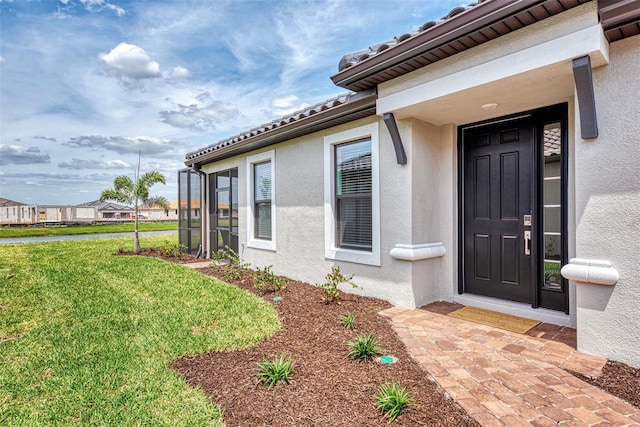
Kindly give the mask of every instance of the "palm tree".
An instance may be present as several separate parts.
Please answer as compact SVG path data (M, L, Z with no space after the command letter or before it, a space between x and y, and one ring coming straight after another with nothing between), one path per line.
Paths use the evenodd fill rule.
M163 174L156 171L148 172L140 176L140 155L134 181L126 175L122 175L115 178L113 188L104 190L101 194L100 199L101 202L111 200L128 205L133 205L134 209L134 253L140 253L140 247L138 227L138 213L140 204L156 205L168 211L170 205L165 197L151 197L149 193L152 186L158 183L166 184L166 180Z

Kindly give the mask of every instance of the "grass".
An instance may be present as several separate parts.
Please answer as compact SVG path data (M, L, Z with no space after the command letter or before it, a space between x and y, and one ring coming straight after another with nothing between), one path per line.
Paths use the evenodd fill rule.
M0 228L0 238L9 238L32 237L46 236L69 235L85 234L114 233L129 232L133 233L134 229L133 221L116 224L94 225L51 226L43 227L4 227ZM139 224L139 231L153 231L178 230L178 222L141 222Z
M110 255L131 239L99 239L101 240L0 245L0 412L0 425L220 425L221 409L210 403L202 391L190 387L170 368L171 362L183 356L212 351L245 347L257 343L279 328L277 313L269 304L239 289L202 275L186 267L145 257L118 257ZM168 237L144 237L143 246L160 246Z

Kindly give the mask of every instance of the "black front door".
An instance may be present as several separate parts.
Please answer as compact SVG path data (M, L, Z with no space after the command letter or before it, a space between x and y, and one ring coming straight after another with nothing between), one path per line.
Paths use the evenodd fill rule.
M463 206L463 268L464 292L532 304L535 292L535 261L537 257L532 237L532 216L537 210L534 190L535 150L536 124L530 115L493 124L463 128L461 132L463 156L462 202Z

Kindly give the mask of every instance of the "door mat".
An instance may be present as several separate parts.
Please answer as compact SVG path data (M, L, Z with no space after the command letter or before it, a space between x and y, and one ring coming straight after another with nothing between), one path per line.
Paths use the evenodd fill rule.
M524 318L492 311L474 307L467 306L447 314L449 316L506 330L518 333L524 333L539 324L540 322L536 320Z

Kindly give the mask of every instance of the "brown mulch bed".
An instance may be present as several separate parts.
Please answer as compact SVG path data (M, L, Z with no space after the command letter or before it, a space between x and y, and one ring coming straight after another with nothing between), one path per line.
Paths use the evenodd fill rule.
M142 248L137 254L133 251L127 250L121 248L116 252L112 255L119 256L145 256L159 258L163 259L170 262L179 263L194 263L196 262L207 261L203 259L198 259L194 256L189 254L182 254L178 257L165 256L165 250L161 248L149 247L151 248Z
M213 401L224 407L226 426L267 425L326 425L337 426L346 425L381 426L389 424L373 406L371 396L377 392L378 385L386 381L395 380L406 386L419 406L401 415L393 424L406 426L429 425L448 426L479 425L449 398L411 358L386 319L379 316L378 312L391 306L386 301L342 293L342 304L323 304L323 290L302 282L291 281L287 290L277 294L284 299L279 302L273 302L274 293L262 293L265 299L273 303L281 319L282 327L274 336L251 349L193 356L176 361L174 367L190 383L201 388ZM640 408L640 370L618 362L609 361L598 378L592 379L573 372L575 376L616 396ZM291 355L295 361L293 381L288 385L278 385L271 389L256 383L254 374L257 362L283 353ZM395 365L382 365L376 362L361 363L348 359L345 342L353 339L359 334L374 334L384 351L400 359ZM144 249L139 255L154 256L173 262L186 263L202 261L189 255L178 258L163 257L162 249ZM339 323L338 317L352 311L356 317L356 330L347 330ZM199 269L202 273L224 279L224 266ZM248 277L231 283L255 293L252 280ZM123 250L115 255L133 255Z
M608 361L604 367L600 376L593 379L574 372L572 372L575 376L587 382L604 390L613 395L622 399L639 408L640 408L640 369L636 369L620 362Z
M273 337L264 341L254 348L239 351L217 352L185 358L175 362L174 367L190 384L200 387L212 400L223 407L227 426L252 426L256 425L285 426L295 425L300 426L385 426L389 423L374 406L371 396L377 393L380 384L394 380L407 387L418 406L400 415L393 424L407 426L472 426L479 425L471 418L431 380L429 376L409 355L387 320L378 315L380 311L390 307L389 303L377 299L342 293L342 304L323 304L321 289L302 282L290 281L287 290L277 293L283 301L273 302L274 293L263 293L264 297L274 305L281 319L282 327ZM290 355L295 362L292 382L288 385L281 383L272 388L259 384L254 376L256 363L283 354ZM358 334L371 334L378 339L381 348L398 359L397 363L384 365L375 361L361 362L349 359L346 342L354 339ZM355 329L349 330L340 324L338 317L349 313L355 313ZM255 292L252 278L245 276L244 280L232 281L237 286ZM225 266L198 270L206 274L222 278Z

